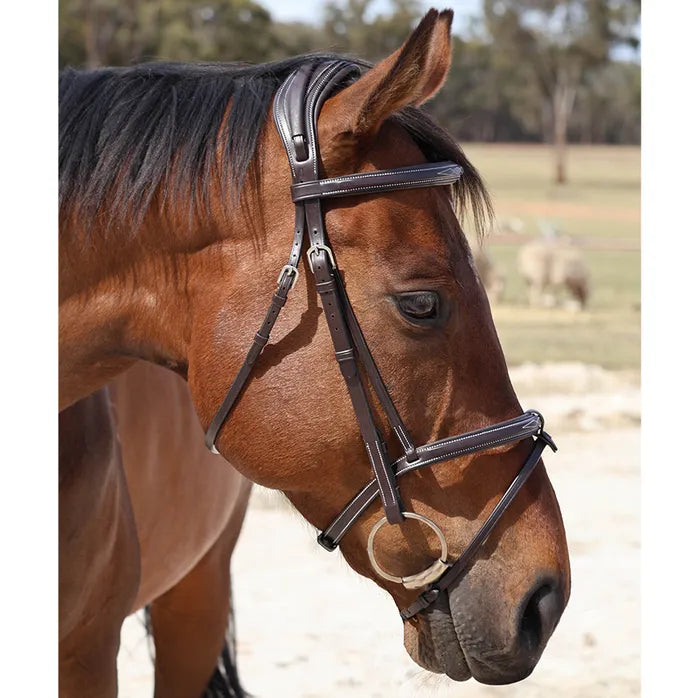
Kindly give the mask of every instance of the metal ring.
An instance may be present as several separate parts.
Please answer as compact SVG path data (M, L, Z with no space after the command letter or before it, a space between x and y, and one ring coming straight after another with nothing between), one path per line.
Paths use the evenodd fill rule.
M418 589L439 579L449 567L447 560L447 542L442 531L433 521L422 515L410 512L403 512L404 517L422 522L431 528L437 535L441 545L441 555L432 565L425 570L416 574L405 577L401 577L390 574L380 567L374 555L373 549L375 536L381 527L387 523L387 517L382 517L373 527L368 538L367 547L370 563L377 574L388 581L402 584L409 589Z

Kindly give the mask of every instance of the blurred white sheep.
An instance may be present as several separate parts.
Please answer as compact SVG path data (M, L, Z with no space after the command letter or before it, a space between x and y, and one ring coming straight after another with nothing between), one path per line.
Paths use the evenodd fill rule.
M521 235L525 233L525 224L523 220L517 217L510 217L506 219L499 219L495 227L497 234L506 234Z
M561 304L576 310L585 308L590 296L591 286L589 268L580 249L576 246L570 237L563 235L550 224L541 223L541 237L522 246L518 256L518 269L527 284L530 306L554 307ZM567 303L566 299L567 293L571 297Z
M476 245L473 250L473 255L476 268L483 285L492 304L500 303L503 297L505 286L505 276L499 269L494 262L492 258L482 246Z

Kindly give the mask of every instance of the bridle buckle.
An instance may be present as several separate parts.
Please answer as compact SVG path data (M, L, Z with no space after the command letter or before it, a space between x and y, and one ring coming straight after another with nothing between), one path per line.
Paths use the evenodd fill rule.
M278 286L284 278L285 274L289 273L293 277L292 284L289 290L293 289L297 282L299 277L299 273L298 269L294 266L290 264L285 264L282 268L277 279Z
M337 268L335 260L332 251L327 245L315 243L309 246L309 248L307 251L307 257L310 267L313 263L311 258L313 253L319 254L322 250L328 254L331 265L333 269Z

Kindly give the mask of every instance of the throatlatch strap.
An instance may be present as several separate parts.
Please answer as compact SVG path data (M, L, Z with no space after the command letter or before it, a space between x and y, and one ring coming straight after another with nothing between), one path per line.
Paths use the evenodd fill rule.
M282 269L277 281L278 285L262 324L256 333L251 346L243 363L225 397L210 424L205 435L205 444L210 451L218 453L215 444L219 431L233 408L248 380L254 366L269 338L281 310L285 304L289 293L296 283L298 276L298 266L300 259L303 242L304 224L304 212L296 206L295 229L292 246L288 262Z

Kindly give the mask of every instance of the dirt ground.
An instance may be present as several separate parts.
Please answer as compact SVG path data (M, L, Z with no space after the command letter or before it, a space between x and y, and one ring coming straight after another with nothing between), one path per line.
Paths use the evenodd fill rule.
M239 668L244 687L258 698L352 698L356 697L503 698L626 698L640 695L639 506L640 409L638 378L579 364L560 364L545 366L528 365L512 370L513 381L524 406L542 410L561 450L546 459L548 471L558 496L568 534L572 571L572 593L570 603L534 674L526 680L510 687L487 687L471 681L461 684L421 671L404 652L400 619L389 596L351 571L338 554L328 554L315 543L315 532L275 493L256 489L233 561ZM137 698L152 696L152 674L143 627L137 616L125 622L119 659L120 695Z

